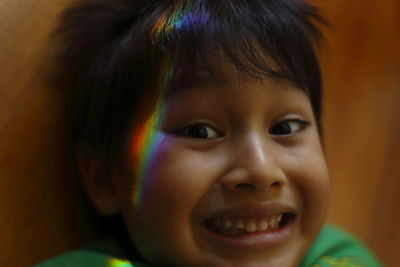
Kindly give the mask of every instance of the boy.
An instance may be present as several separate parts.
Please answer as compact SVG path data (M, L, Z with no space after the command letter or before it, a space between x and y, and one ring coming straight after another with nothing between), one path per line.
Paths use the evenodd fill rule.
M312 21L323 22L313 7L297 0L127 0L101 1L84 1L65 12L59 31L62 42L58 60L61 66L59 81L69 93L72 135L82 179L88 194L98 212L105 216L121 215L129 242L124 244L116 238L104 241L46 262L39 266L359 266L380 266L372 257L350 237L330 226L322 229L328 206L329 180L320 141L320 103L321 77L313 46L321 36Z

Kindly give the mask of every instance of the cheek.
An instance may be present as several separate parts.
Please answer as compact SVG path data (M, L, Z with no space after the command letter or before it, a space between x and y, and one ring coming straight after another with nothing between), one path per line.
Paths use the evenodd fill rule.
M313 215L316 220L319 214L322 220L325 218L328 207L329 196L330 186L329 177L325 161L323 155L317 155L308 160L309 167L309 171L305 171L305 175L307 175L307 179L305 178L302 187L305 196L304 197L306 204L314 214Z
M218 153L210 153L193 148L183 140L166 135L160 134L151 145L146 161L142 161L138 175L137 176L141 178L138 180L135 201L137 207L168 206L170 214L182 217L182 213L188 216L194 208L215 183L221 165L221 158Z
M324 155L318 143L305 149L297 151L293 157L298 158L292 160L291 169L293 179L292 182L303 204L303 211L305 223L304 224L306 231L316 232L325 220L328 207L330 186L328 173Z
M188 215L190 205L194 205L196 201L202 193L204 185L198 175L198 170L200 169L201 163L195 156L191 156L190 153L183 151L176 147L173 141L165 140L158 143L151 152L147 162L143 165L140 174L140 179L136 196L136 203L137 207L142 208L148 207L149 209L153 208L168 207L169 216Z
M294 157L292 161L294 166L292 169L299 178L296 182L303 192L304 196L306 199L323 201L324 199L328 199L329 195L329 177L324 154L316 130L303 142L305 143L293 152Z
M321 201L324 198L328 198L329 186L329 177L324 157L321 153L311 153L303 155L301 160L298 165L296 169L301 171L296 175L300 177L297 182L299 187L309 199L315 199L320 198Z
M200 254L194 234L193 222L191 218L196 207L212 185L215 169L212 167L204 168L210 165L205 163L210 158L186 148L172 138L165 137L160 139L154 144L147 161L141 168L140 178L134 196L134 209L132 213L131 228L133 239L140 252L150 261L156 261L175 262L173 255L179 255L183 258L198 258Z

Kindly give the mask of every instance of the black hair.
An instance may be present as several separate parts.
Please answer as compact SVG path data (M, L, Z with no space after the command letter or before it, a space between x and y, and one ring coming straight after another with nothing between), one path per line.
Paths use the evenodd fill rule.
M205 47L214 47L223 52L240 72L257 77L280 77L288 80L309 95L318 125L320 125L321 77L315 47L322 36L314 23L325 23L314 7L300 0L123 0L92 0L83 1L66 10L62 15L56 35L59 47L57 58L57 84L67 92L73 145L103 160L108 164L120 159L126 133L130 128L136 111L144 97L148 97L157 85L155 82L162 73L162 60L167 57L177 66L173 71L177 74L180 70L191 67L205 51Z

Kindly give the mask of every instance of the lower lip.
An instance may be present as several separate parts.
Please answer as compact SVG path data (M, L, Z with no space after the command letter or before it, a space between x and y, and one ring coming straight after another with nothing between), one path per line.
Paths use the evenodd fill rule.
M214 233L209 230L202 224L202 230L205 237L207 239L218 246L235 250L253 250L263 248L276 246L288 241L292 233L294 228L294 224L296 220L292 220L285 225L277 229L271 231L259 232L248 233L240 235L234 236L223 235Z

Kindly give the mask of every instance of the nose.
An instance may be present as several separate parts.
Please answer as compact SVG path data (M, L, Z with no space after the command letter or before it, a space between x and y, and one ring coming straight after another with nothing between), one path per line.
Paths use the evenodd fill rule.
M222 177L221 182L223 189L227 191L266 191L275 188L280 188L286 183L286 175L283 169L280 165L282 154L279 149L279 145L269 144L268 146L265 136L255 134L241 140L231 147L235 147L229 155L230 159L229 169Z

